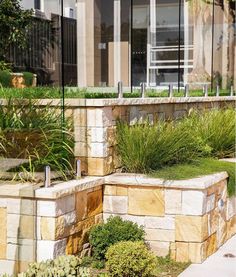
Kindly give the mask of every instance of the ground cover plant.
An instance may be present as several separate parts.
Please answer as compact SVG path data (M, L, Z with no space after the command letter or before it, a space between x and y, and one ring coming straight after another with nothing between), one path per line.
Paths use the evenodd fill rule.
M181 164L191 163L202 158L215 158L234 157L235 153L235 111L231 108L224 110L212 110L203 112L191 111L188 116L180 120L169 122L161 121L153 125L146 122L142 124L136 124L130 127L127 123L119 122L117 130L117 149L122 161L124 171L138 173L149 173L155 171L157 177L159 172L174 172L174 167L172 171L170 166ZM199 167L204 168L204 164L207 165L205 170L192 171L192 177L196 177L198 173L200 175L208 174L227 169L230 175L229 192L231 194L235 192L234 187L235 173L230 164L208 159L199 163ZM182 165L181 174L184 167ZM168 169L162 169L168 166ZM171 179L175 179L173 175Z
M39 108L33 100L27 101L23 103L19 103L17 100L9 99L7 105L3 106L0 106L0 157L9 158L15 158L28 159L28 163L15 169L15 171L24 171L29 172L42 171L45 165L50 165L53 170L59 171L65 178L65 172L70 171L73 159L73 140L71 123L69 118L62 126L60 112L56 112L48 106Z
M27 88L21 89L4 87L7 85L3 85L0 89L0 98L7 98L11 97L18 98L22 98L43 99L41 98L50 99L57 99L62 97L61 89L58 87L41 87ZM101 98L117 98L118 94L116 92L112 92L90 91L88 87L88 89L81 89L65 88L65 98L86 98L88 99L93 98L97 99ZM165 91L159 91L148 89L145 96L148 97L168 97L168 91L164 90ZM140 90L134 89L133 93L129 92L125 92L123 96L126 98L137 98L141 97ZM204 96L203 90L194 90L189 92L189 96L193 97L197 97ZM179 93L176 89L174 92L173 97L184 97L184 92L182 89ZM220 93L221 96L225 96L230 95L230 89L226 90L221 90ZM215 90L214 92L209 92L209 96L216 96Z

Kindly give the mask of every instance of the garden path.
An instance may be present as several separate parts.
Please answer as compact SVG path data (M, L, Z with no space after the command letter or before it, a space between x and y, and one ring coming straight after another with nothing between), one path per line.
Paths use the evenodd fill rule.
M185 271L181 273L178 277L235 277L236 275L236 235L229 240L216 252L211 256L205 260L202 264L191 264Z

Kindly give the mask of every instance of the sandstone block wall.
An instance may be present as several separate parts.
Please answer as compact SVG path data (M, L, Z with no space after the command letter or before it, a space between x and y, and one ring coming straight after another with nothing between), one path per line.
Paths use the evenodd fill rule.
M112 177L108 179L104 189L104 197L103 216L105 220L112 215L118 215L125 219L135 222L139 225L144 227L146 234L146 240L149 244L151 248L157 255L164 256L171 254L171 257L177 261L199 263L203 262L207 257L211 255L227 240L236 232L236 197L227 197L227 180L225 175L219 175L214 181L214 183L210 182L206 187L198 187L199 180L203 185L208 180L200 177L194 185L194 178L190 181L175 181L175 183L168 187L160 181L153 184L153 180L147 179L142 184L142 179L138 180L134 178L129 182L124 177L112 179Z
M81 101L81 106L74 109L73 111L75 146L74 152L76 157L82 160L82 169L86 174L94 176L105 176L116 171L120 166L120 162L116 152L116 131L117 119L124 121L131 125L138 123L142 123L147 120L151 123L155 123L159 120L165 120L176 119L185 116L190 109L194 108L200 110L226 107L228 105L234 105L233 97L222 97L218 98L214 97L204 98L191 97L193 98L162 98L132 99L89 99Z
M26 270L30 262L40 261L55 258L60 255L69 254L76 254L81 251L84 243L88 241L88 231L93 225L99 223L102 219L103 203L103 191L101 179L92 179L88 177L86 180L76 180L63 183L50 188L33 188L33 184L13 184L10 186L5 184L1 184L0 197L0 275L5 273L12 274ZM16 191L17 187L20 190Z

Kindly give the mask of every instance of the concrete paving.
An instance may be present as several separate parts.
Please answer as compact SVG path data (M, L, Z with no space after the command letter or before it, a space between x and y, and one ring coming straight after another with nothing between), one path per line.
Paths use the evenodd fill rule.
M219 247L218 251L208 258L201 264L193 264L188 267L185 271L181 273L178 277L236 277L236 235L229 240L220 248Z

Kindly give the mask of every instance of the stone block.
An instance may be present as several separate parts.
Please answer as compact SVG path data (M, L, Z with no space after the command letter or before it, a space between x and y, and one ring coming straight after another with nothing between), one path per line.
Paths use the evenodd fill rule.
M176 227L175 231L176 239L177 241L188 242L203 242L208 236L208 217L207 215L201 216L184 216L178 215L176 216L175 227Z
M0 198L0 208L6 208L7 206L7 198Z
M7 241L7 209L5 208L0 208L0 243L1 245L5 245Z
M127 196L128 194L128 187L122 186L117 186L117 188L116 195L119 196Z
M209 230L208 231L209 235L210 235L216 232L218 228L219 215L219 211L217 207L216 209L212 210L208 215L208 226Z
M100 143L107 142L107 132L108 128L98 127L92 127L87 129L87 142L90 143Z
M207 213L214 209L215 207L216 199L215 194L210 194L212 195L207 196L206 203L206 213Z
M6 259L6 253L7 245L5 244L0 243L0 259Z
M74 124L74 127L86 127L87 125L87 113L86 109L80 107L74 110L74 116L73 120Z
M82 236L82 231L80 231L80 232L70 236L68 238L66 246L66 255L74 255L78 254L79 250L79 243L80 239Z
M217 247L221 247L219 246L223 245L227 238L227 224L224 218L220 214L219 217L217 233Z
M76 209L77 221L79 221L84 220L87 216L87 194L88 194L86 190L84 191L83 191L76 193Z
M206 240L205 242L199 243L189 243L189 261L191 261L193 263L202 263L206 258Z
M34 200L24 199L17 198L17 199L12 198L8 198L7 201L7 212L11 214L31 215L33 215L35 214L35 202Z
M181 214L182 204L182 194L181 190L167 189L169 190L165 190L165 213L168 214Z
M88 155L88 146L87 142L75 142L74 147L74 155L77 157L87 157Z
M107 157L108 155L108 144L103 142L102 143L98 142L93 142L89 144L88 145L88 149L87 151L88 157L103 158Z
M164 194L164 190L162 189L157 188L149 189L129 188L128 191L128 197L129 201L128 206L128 213L130 214L137 215L158 216L164 216L165 212Z
M88 217L96 215L102 213L103 209L103 200L102 189L98 190L88 193L87 198L87 209Z
M175 220L174 216L156 217L150 217L146 216L145 218L145 222L144 224L145 228L161 229L174 230L175 226Z
M87 142L87 127L75 127L74 130L74 136L75 142L85 142L83 143Z
M227 223L227 239L229 239L234 235L236 234L236 216L232 216L234 217L231 217L229 221Z
M16 260L28 262L33 262L35 259L35 246L32 244L8 244L7 247L7 259L12 260Z
M148 241L148 245L149 245L152 251L156 256L160 256L165 257L169 254L170 248L170 244L169 242L153 241Z
M202 215L205 213L206 209L206 193L202 191L190 190L185 190L187 191L182 191L182 214L187 215Z
M120 215L120 217L124 220L128 220L138 224L140 226L144 226L145 218L144 216L140 216L126 215Z
M116 196L117 190L117 186L115 185L104 185L104 195Z
M56 218L50 217L42 217L40 221L40 238L44 240L55 240L56 232ZM63 227L64 229L64 225L60 227L62 228Z
M206 244L206 256L208 257L214 253L216 252L217 248L217 237L215 232L214 234L213 234L207 239Z
M7 274L9 274L11 276L15 274L18 268L17 262L16 261L12 261L3 259L4 260L0 260L0 275Z
M90 156L87 160L88 166L88 175L95 176L104 176L109 174L113 172L114 168L113 165L113 161L112 156L108 156L110 157L102 158L90 158Z
M106 196L105 194L104 198L103 207L103 211L106 213L125 214L127 214L128 210L128 197L126 196Z
M189 262L190 258L189 260L189 247L187 242L176 242L176 261L179 262Z
M87 111L87 126L90 127L108 127L114 125L115 123L112 113L112 107L104 107L100 108L88 108Z
M169 255L170 253L170 257L172 260L176 260L176 243L175 242L171 242L170 245L170 250Z
M174 242L175 240L175 231L173 230L155 229L146 229L145 227L145 234L146 232L145 239L148 241L159 241Z
M34 238L35 234L34 227L35 229L35 217L33 216L22 215L16 214L8 214L7 219L7 237L20 238L30 239Z
M74 210L75 208L75 196L74 194L55 200L56 201L38 200L37 203L37 214L38 216L55 217L60 216L64 214L68 213Z
M226 210L227 208L226 215L226 220L228 220L234 216L236 215L236 197L230 197L232 198L228 198L227 201L227 206Z
M65 254L67 239L61 239L63 240L52 241L42 240L38 240L37 243L37 262L45 261L48 259L53 259L57 257L58 256L63 255Z

